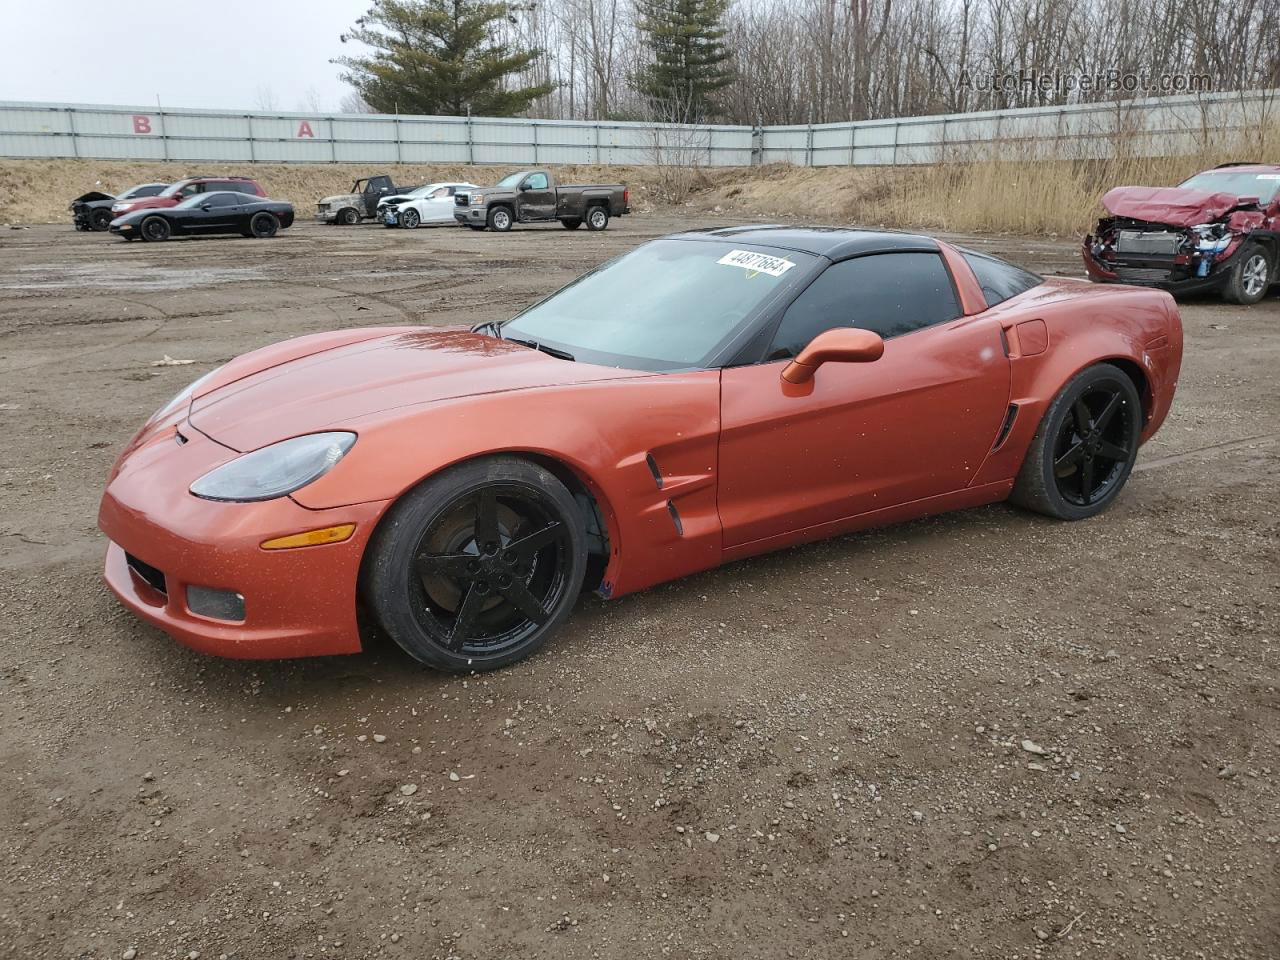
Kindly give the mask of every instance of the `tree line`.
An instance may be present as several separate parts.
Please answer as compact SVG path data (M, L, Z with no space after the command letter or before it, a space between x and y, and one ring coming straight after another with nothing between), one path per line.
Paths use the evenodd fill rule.
M762 0L378 0L344 37L363 49L337 61L355 92L347 106L379 112L532 116L556 119L802 124L1117 100L1158 95L1280 87L1280 0Z

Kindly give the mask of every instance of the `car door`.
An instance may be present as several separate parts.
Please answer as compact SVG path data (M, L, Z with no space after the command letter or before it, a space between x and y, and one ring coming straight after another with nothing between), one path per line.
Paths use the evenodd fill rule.
M229 192L205 193L198 205L199 214L190 221L186 226L189 231L195 233L211 233L230 232L239 229L239 219L243 211L244 202L247 198L240 194Z
M1003 424L1009 397L1010 372L999 322L982 315L963 317L951 276L941 256L931 252L893 252L858 257L828 266L785 310L763 363L725 369L722 373L722 428L719 459L719 502L726 549L962 489L976 476ZM789 359L821 331L842 325L870 328L885 338L883 357L867 363L825 363L808 384L791 385L779 376Z
M523 221L534 220L549 220L555 216L556 191L551 187L548 175L543 172L534 172L525 178L519 190L519 208L518 219Z
M426 196L420 203L423 222L437 223L453 221L454 200L455 188L451 186L441 186Z

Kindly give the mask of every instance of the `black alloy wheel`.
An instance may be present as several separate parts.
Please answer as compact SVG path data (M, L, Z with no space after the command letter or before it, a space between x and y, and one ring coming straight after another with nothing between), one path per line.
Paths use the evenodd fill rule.
M113 219L109 210L97 210L92 213L91 221L92 229L99 232L107 230L112 219Z
M576 502L561 482L540 466L517 458L501 457L465 463L425 482L394 507L375 534L366 562L364 592L385 630L403 649L425 664L448 671L486 670L506 665L533 653L571 612L585 572L585 532Z
M1130 377L1111 364L1098 364L1077 375L1054 399L1041 422L1016 483L1011 499L1027 508L1062 519L1081 519L1096 515L1112 503L1127 480L1135 460L1142 426L1141 400Z
M160 216L149 216L141 222L138 232L144 241L159 242L169 240L171 233L171 229L167 220Z
M260 211L251 218L249 226L253 237L264 239L274 237L279 229L279 220L274 214L264 211Z

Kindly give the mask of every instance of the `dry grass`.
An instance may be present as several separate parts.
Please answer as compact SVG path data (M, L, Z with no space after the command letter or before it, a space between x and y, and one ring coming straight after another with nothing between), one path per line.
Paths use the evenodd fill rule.
M1100 196L1114 185L1172 185L1198 171L1229 160L1274 158L1280 151L1280 127L1255 130L1249 137L1192 155L1153 158L1130 155L1122 141L1117 159L1041 159L1031 154L1043 144L1023 150L994 145L936 166L885 168L799 168L786 165L734 169L688 168L688 190L672 191L669 165L627 167L577 166L558 168L558 175L567 182L625 182L630 186L633 208L642 212L660 206L686 207L701 212L713 211L752 220L766 218L967 232L1036 235L1070 235L1084 233L1098 216ZM455 165L244 165L149 163L56 159L52 160L0 160L0 222L59 222L67 219L66 206L73 197L93 188L115 193L137 182L173 180L194 172L255 176L273 197L291 200L305 216L320 196L346 191L353 178L389 172L402 184L458 179L488 185L515 168Z

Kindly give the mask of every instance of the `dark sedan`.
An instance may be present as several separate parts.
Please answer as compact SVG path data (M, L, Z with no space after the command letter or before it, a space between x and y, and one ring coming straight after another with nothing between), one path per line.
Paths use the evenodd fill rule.
M294 210L291 203L228 191L195 194L172 208L137 210L111 221L109 231L127 240L162 241L181 235L233 234L238 233L246 237L268 238L294 223Z

